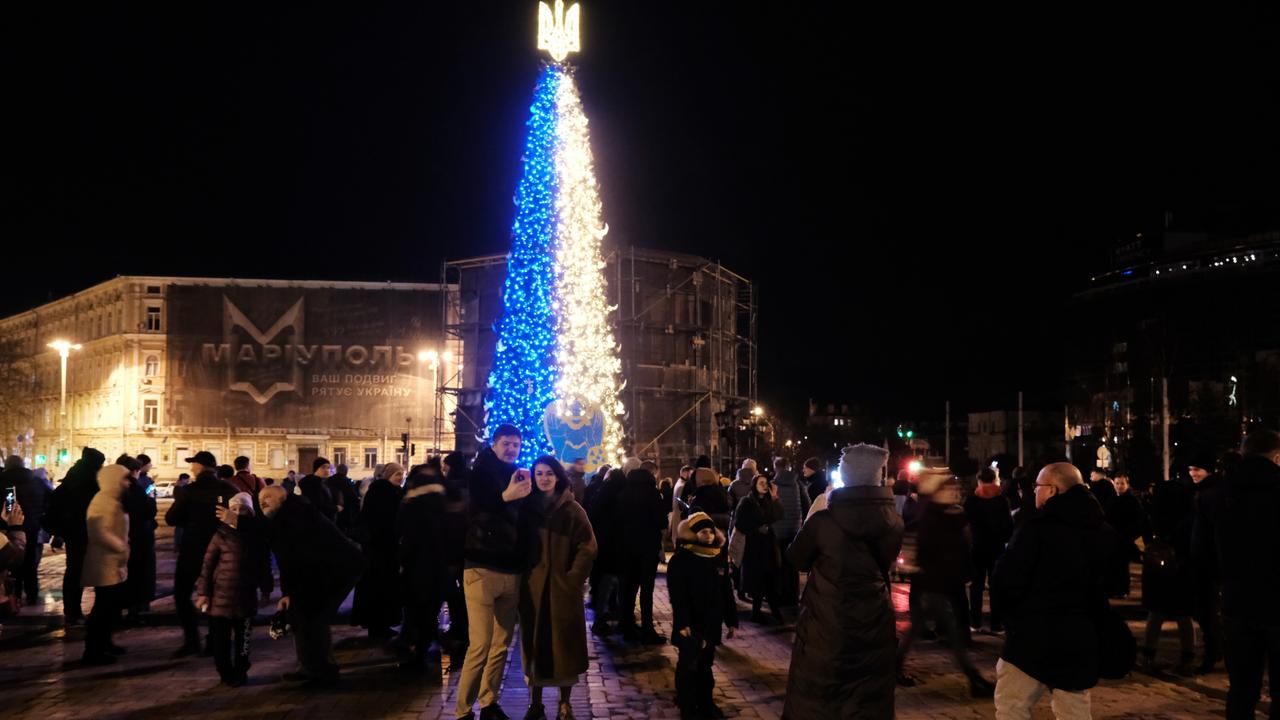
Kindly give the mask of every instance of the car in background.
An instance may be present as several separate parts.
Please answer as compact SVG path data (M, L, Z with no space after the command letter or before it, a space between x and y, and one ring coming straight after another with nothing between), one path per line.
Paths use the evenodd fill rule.
M175 481L170 479L157 479L152 486L152 493L153 497L158 499L163 498L172 498L174 493L175 486Z

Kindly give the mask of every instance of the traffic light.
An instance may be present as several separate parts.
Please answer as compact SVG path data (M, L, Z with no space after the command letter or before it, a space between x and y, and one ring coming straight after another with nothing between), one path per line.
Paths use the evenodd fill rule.
M66 464L69 460L70 457L68 449L60 449L58 452L58 464Z
M401 436L402 445L407 448L409 445L409 433L402 433Z
M913 438L914 432L911 430L907 430L906 433L906 438L909 439Z
M45 465L47 462L47 456L43 454L37 454L35 457L35 464L38 466Z

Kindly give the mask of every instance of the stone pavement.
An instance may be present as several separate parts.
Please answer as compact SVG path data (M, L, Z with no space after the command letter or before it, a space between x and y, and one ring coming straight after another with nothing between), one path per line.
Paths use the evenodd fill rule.
M0 714L7 718L232 718L452 718L457 678L445 668L416 674L401 672L387 649L366 640L359 629L337 624L333 632L344 677L336 687L319 691L292 690L278 681L279 675L293 669L292 642L270 640L264 627L255 627L250 684L237 690L221 687L209 658L170 659L181 640L169 596L153 604L154 625L117 633L116 641L130 651L117 666L88 668L79 666L84 628L62 629L57 621L61 611L59 592L64 554L46 555L42 571L44 603L7 622L0 637ZM629 648L618 640L589 639L590 670L572 696L578 718L674 718L674 647ZM742 632L719 652L715 671L718 701L731 717L770 719L781 716L792 637L787 628L761 628L744 621ZM1135 674L1125 681L1105 683L1093 691L1094 717L1157 720L1222 717L1227 679L1221 674L1193 680ZM952 668L950 655L940 643L921 642L907 664L921 684L897 692L898 718L993 718L991 700L970 700L964 678ZM521 718L528 699L516 652L511 653L502 705L514 717ZM160 593L169 594L173 564L171 529L160 529ZM992 680L1000 639L977 634L975 656L980 667ZM660 632L670 634L670 611L661 575L655 597ZM894 586L901 626L905 622L906 586ZM1138 632L1140 611L1129 602L1123 610ZM1167 632L1162 657L1177 658L1171 632ZM1036 720L1051 717L1047 699L1037 709ZM547 691L548 706L554 710L553 690ZM93 595L86 592L86 610Z

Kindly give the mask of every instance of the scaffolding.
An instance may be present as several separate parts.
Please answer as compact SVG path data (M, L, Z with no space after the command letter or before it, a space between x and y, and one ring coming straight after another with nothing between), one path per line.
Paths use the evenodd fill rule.
M736 428L757 401L758 359L756 290L750 281L717 262L690 255L628 247L614 249L606 258L606 278L614 312L623 370L626 447L629 454L657 461L667 474L698 455L709 455L717 466L725 470L737 461ZM460 359L459 370L441 390L453 400L456 448L474 450L484 426L484 399L496 338L492 327L502 311L502 288L506 272L505 254L444 262L441 283L449 289L443 300L446 342Z

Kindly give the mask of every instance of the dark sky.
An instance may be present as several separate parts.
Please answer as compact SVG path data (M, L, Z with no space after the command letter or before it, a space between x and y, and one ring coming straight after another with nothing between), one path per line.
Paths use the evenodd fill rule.
M717 258L760 285L761 395L774 405L799 413L806 395L864 403L896 420L936 415L948 396L965 409L1007 406L1020 386L1048 404L1058 384L1054 345L1072 341L1062 302L1093 271L1105 268L1114 238L1156 227L1167 208L1184 229L1241 232L1279 228L1280 66L1276 17L1121 17L1079 6L1044 11L963 9L932 18L915 5L894 15L807 8L798 3L652 3L584 2L584 52L575 57L612 238ZM6 9L6 261L23 258L0 295L0 312L12 312L123 273L436 281L441 259L506 251L527 110L538 69L534 2L347 3L340 9L171 3L130 10L100 7L74 15L49 7Z

